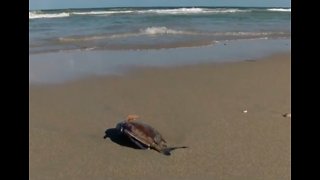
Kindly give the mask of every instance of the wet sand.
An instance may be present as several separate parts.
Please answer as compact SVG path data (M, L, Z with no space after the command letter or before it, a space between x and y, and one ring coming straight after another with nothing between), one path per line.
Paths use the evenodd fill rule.
M210 64L165 68L154 68L140 69L123 76L92 77L82 80L61 84L42 86L30 86L29 119L29 140L30 160L29 165L30 179L35 180L57 179L76 180L99 179L230 179L291 179L291 119L283 117L282 113L291 113L291 65L290 54L279 54L259 60L250 60L242 62L218 64ZM110 138L103 138L108 128L110 133L117 123L132 113L140 115L142 121L151 125L160 131L170 145L184 145L190 148L174 150L171 156L166 156L151 150L140 150L132 147L114 135Z

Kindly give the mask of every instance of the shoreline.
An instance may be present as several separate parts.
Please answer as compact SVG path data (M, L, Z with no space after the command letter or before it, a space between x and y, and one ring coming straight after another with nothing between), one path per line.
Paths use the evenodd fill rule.
M119 79L128 77L133 76L137 74L143 74L144 72L157 71L163 71L185 69L199 68L209 66L207 67L212 67L217 68L225 66L232 65L247 63L252 63L280 57L287 56L291 57L291 51L286 51L284 52L280 52L262 56L263 57L256 58L252 58L233 60L225 60L225 62L209 62L190 64L185 64L166 66L134 66L126 68L125 72L123 73L118 73L99 75L89 75L85 77L79 78L73 80L69 80L64 82L52 83L29 83L29 88L34 89L44 87L49 87L62 86L70 84L74 84L89 81L94 81L104 79Z
M291 179L291 118L282 117L282 113L291 113L291 56L289 52L257 59L251 59L247 61L226 63L216 63L196 65L185 65L177 67L155 67L139 68L123 76L100 76L59 84L39 86L29 86L29 151L30 155L29 170L31 179L125 179L129 178L134 179L166 179L229 179ZM173 151L172 155L168 157L153 151L135 149L120 145L108 139L103 139L105 129L114 128L115 124L123 119L128 114L137 114L141 116L141 120L155 127L165 138L169 145L177 146L182 145L190 148Z
M29 55L29 84L56 84L75 80L93 76L118 75L125 75L135 68L164 67L218 63L223 62L235 62L250 59L259 59L269 56L273 54L282 53L290 51L291 43L289 38L284 40L244 40L221 42L211 46L191 47L187 48L167 49L132 51L79 51L52 53Z

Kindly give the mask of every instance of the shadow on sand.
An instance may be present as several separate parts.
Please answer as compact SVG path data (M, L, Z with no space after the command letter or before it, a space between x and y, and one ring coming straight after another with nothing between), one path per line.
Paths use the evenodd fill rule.
M130 139L122 134L115 128L110 128L106 130L105 133L104 139L109 138L110 138L111 141L119 145L135 149L142 149L136 145L136 144L131 141L130 140Z

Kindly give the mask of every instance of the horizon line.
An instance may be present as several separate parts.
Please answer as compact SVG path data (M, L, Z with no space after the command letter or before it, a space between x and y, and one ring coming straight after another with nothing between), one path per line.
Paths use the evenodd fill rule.
M54 8L36 9L29 9L29 11L46 10L68 10L75 9L73 10L88 9L96 9L115 8L178 8L176 7L183 8L227 8L225 7L232 8L291 8L291 5L290 7L278 6L111 6L107 7L78 7L60 8Z

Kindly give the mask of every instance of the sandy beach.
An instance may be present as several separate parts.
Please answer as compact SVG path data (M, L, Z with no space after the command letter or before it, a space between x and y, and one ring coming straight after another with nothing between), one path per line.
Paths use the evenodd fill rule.
M247 179L262 180L279 179L283 180L291 179L291 119L281 116L285 113L291 113L291 58L290 53L278 54L259 60L253 60L231 63L209 64L164 68L154 68L138 69L123 76L112 76L92 77L85 79L66 83L42 86L30 85L29 100L29 171L31 180L69 180L146 179ZM169 145L190 147L173 151L171 156L165 156L153 150L141 150L122 145L115 139L103 138L107 129L114 128L117 123L125 118L129 114L140 114L140 120L158 129L167 141Z

